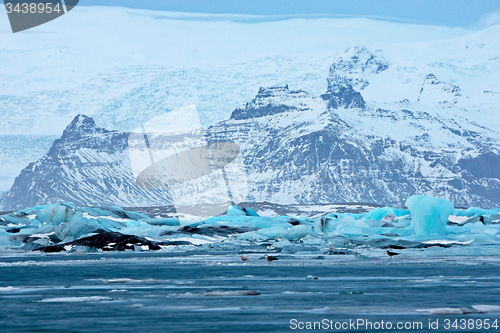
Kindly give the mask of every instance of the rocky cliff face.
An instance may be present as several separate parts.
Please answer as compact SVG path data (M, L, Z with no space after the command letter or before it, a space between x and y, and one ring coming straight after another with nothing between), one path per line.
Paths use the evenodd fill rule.
M308 93L302 90L293 91L289 90L288 85L281 87L260 88L255 98L251 102L246 103L244 107L239 108L232 112L230 119L240 120L245 119L256 118L264 116L268 116L291 111L301 110L301 106L300 102L294 105L293 101L300 101L300 100L308 97ZM285 105L283 101L287 101L289 105Z

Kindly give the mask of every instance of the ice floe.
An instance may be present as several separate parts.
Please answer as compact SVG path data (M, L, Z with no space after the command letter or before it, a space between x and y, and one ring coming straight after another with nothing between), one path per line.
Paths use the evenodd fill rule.
M20 288L9 286L5 287L0 287L0 294L3 293L12 293L16 292L21 289Z
M250 290L238 290L236 291L213 291L207 292L202 295L207 296L217 296L221 297L234 296L255 296L260 295L260 293L256 291Z
M152 217L136 212L126 211L117 207L78 207L70 203L54 204L29 208L0 216L0 251L12 251L68 252L73 253L104 251L158 251L219 250L236 252L240 254L273 252L283 254L310 253L320 255L375 255L381 258L388 258L386 251L416 255L485 255L500 254L500 209L484 209L472 207L467 209L455 209L449 201L429 196L411 196L407 201L408 208L378 207L366 212L354 213L331 211L319 216L261 216L253 209L243 207L229 206L227 214L199 220L192 220L174 217Z
M475 313L479 313L479 311L471 309L463 308L450 308L445 307L441 308L437 308L421 309L417 309L418 312L427 312L436 315L459 315Z
M110 301L113 299L112 298L100 296L88 296L84 297L71 297L49 298L43 299L39 302L48 303L70 303L91 302Z
M500 313L500 306L496 305L474 305L471 307L478 311L485 313Z

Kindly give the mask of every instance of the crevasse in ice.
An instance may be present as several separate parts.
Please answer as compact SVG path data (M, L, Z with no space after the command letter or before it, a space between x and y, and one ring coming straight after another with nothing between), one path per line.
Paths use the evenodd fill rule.
M125 211L118 207L77 207L71 203L53 204L29 208L0 216L0 250L5 251L30 251L35 250L47 252L76 251L152 250L179 251L208 248L212 250L259 251L271 246L274 252L285 254L305 253L343 255L366 255L373 252L385 253L385 249L430 254L434 253L455 255L500 254L500 209L469 208L465 210L455 209L449 201L429 196L411 196L406 202L408 209L381 207L359 214L332 212L318 217L290 216L261 216L253 209L234 206L229 207L227 214L198 220L192 220L173 217L151 218L141 213Z

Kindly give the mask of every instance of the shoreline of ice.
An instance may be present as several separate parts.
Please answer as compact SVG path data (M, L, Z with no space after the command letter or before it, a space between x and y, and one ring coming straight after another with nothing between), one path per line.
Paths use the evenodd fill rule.
M362 260L380 258L389 259L386 254L392 253L393 261L413 257L494 256L500 254L500 209L483 209L477 208L455 209L449 201L428 196L412 196L407 201L408 209L385 207L378 207L362 213L329 212L316 217L298 216L261 216L253 209L234 206L228 209L227 215L191 220L173 217L151 217L137 212L125 211L117 207L98 208L78 207L69 203L48 205L30 208L0 216L0 257L6 253L65 252L73 254L100 253L111 251L140 252L158 251L162 253L234 253L252 256L267 253L280 257L307 255L325 257L335 256Z

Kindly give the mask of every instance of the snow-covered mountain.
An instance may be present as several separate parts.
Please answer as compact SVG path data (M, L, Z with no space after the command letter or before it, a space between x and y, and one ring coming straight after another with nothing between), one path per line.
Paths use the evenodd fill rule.
M363 133L414 143L419 136L418 145L446 148L455 137L448 137L448 131L436 132L426 144L427 123L420 128L401 126L400 121L417 123L428 115L443 122L442 126L462 134L459 145L472 140L484 142L471 136L492 137L488 144L495 146L500 120L497 114L500 97L500 25L479 30L387 22L367 19L341 19L337 18L265 20L261 18L157 12L113 7L81 7L74 8L71 14L22 34L4 34L0 46L1 61L0 74L0 192L7 191L20 171L30 163L43 157L56 137L60 137L65 127L78 114L90 115L99 127L126 132L167 111L195 103L204 128L229 118L242 101L251 101L259 87L289 86L291 90L303 90L314 96L322 96L333 108L349 99L361 110L376 110L372 112L337 112L344 121L357 124ZM0 29L9 30L8 17L0 15ZM418 121L400 114L402 109L411 111ZM394 120L397 125L385 123L385 118ZM90 16L98 24L88 25ZM362 98L350 99L350 93ZM469 148L473 151L478 146L471 144Z
M251 196L248 200L288 203L367 202L401 205L406 197L415 193L428 194L447 198L459 206L479 205L488 207L500 204L500 175L496 166L500 162L498 133L460 119L460 115L442 111L440 107L429 107L416 102L403 101L379 108L377 103L365 102L359 92L354 90L349 77L338 80L339 74L334 70L346 62L345 56L332 65L327 93L318 98L301 91L289 91L287 86L260 90L256 98L242 109L236 109L230 119L210 128L212 136L218 139L231 140L241 145L247 167ZM350 66L355 66L359 58L358 54L350 55L352 49L345 53L352 59Z
M302 90L291 90L287 85L264 88L260 88L255 98L233 111L229 119L209 127L206 132L208 140L235 142L240 146L246 167L249 190L247 201L310 204L337 202L366 202L389 205L402 205L406 198L414 194L428 194L448 199L458 206L473 206L490 207L500 205L500 173L497 166L500 162L500 136L495 123L489 125L481 119L470 119L469 111L458 105L462 97L459 86L441 81L434 73L427 73L419 90L417 99L383 103L365 100L363 93L377 82L377 77L392 69L387 59L375 55L363 46L353 46L340 55L330 67L325 93L318 96ZM125 206L156 206L168 203L168 197L158 191L140 190L135 184L128 165L125 138L128 133L112 132L96 128L90 118L79 116L68 127L46 156L23 171L3 201L3 208L16 208L57 201L73 201L84 205L113 204Z
M154 202L158 205L163 205L172 202L168 192L142 189L135 184L130 166L127 143L128 133L107 130L97 127L92 119L83 115L78 115L67 127L60 138L55 141L47 154L39 160L28 165L16 179L12 189L3 197L2 205L3 209L12 209L42 204L49 202L72 202L85 205L119 205L146 206Z
M370 69L359 67L350 70L351 84L369 102L391 103L402 100L417 101L426 76L432 72L440 81L461 87L461 96L455 105L476 114L488 124L499 121L492 111L486 117L483 112L495 110L499 101L499 26L480 30L388 22L360 18L274 19L270 21L262 17L158 12L114 7L79 7L73 8L71 16L65 16L33 29L28 33L2 35L0 77L0 190L5 192L12 186L15 176L31 162L40 158L46 153L53 140L61 135L66 125L79 113L91 116L98 126L111 130L128 131L164 112L196 103L203 126L207 127L230 117L231 113L243 101L252 99L258 86L281 86L287 84L293 89L303 89L314 95L322 95L330 64L351 44L364 45L388 68L376 74L379 64L369 63ZM10 30L7 15L0 15L0 29ZM339 64L339 74L343 67Z

